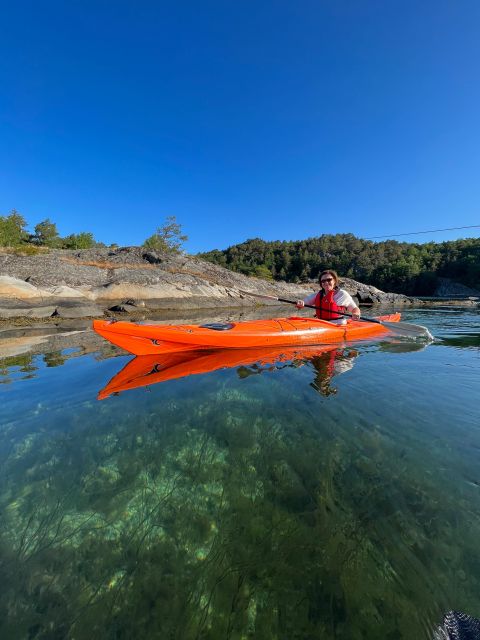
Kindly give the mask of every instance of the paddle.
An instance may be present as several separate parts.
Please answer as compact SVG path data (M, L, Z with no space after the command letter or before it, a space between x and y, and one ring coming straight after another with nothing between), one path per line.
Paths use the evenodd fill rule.
M414 338L419 337L425 337L429 339L434 339L427 328L420 325L413 324L402 322L394 322L382 321L375 318L360 316L359 320L367 322L371 322L379 324L383 326L393 333L401 336ZM296 301L285 299L278 297L239 290L241 293L255 297L279 301L280 302L296 305ZM335 311L338 315L340 315L352 318L352 314ZM322 307L318 307L313 305L305 304L304 307L315 309L322 309Z

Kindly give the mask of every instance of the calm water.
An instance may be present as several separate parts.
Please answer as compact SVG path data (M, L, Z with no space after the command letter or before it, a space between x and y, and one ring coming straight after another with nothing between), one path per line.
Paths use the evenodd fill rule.
M101 359L97 354L72 358L70 353L12 359L0 363L0 631L0 638L157 639L429 639L444 611L453 608L480 615L480 312L448 310L407 312L403 319L427 325L438 340L426 347L396 340L348 345L312 356L240 365L124 391L99 402L96 395L132 359L124 356ZM147 378L175 376L180 369L156 367Z

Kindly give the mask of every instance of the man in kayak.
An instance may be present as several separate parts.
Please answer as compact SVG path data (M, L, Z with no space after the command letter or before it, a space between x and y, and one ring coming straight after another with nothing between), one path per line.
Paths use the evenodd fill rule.
M360 318L360 311L350 295L338 286L338 277L337 272L331 269L327 269L320 273L319 280L321 287L320 291L307 297L303 300L298 300L296 304L298 309L302 309L306 305L313 305L317 308L315 314L317 318L330 321L335 324L346 324L346 317L338 314L347 312L353 316L353 320Z

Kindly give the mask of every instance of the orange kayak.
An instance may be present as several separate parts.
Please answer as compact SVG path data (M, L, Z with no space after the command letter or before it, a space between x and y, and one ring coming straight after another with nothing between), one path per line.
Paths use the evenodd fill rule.
M98 399L102 400L119 392L186 377L192 375L203 374L222 369L241 367L244 374L260 373L266 369L281 368L287 363L327 356L332 360L342 355L345 351L344 345L333 345L329 345L295 348L210 350L170 352L153 355L138 356L129 361L110 381L98 394Z
M291 317L230 323L214 323L202 325L150 325L122 321L94 320L93 327L97 333L112 343L136 355L143 355L190 350L211 349L230 349L331 344L386 334L389 330L382 325L374 322L349 320L346 325L336 325L330 322L314 318ZM400 313L374 318L379 321L396 322L400 321Z

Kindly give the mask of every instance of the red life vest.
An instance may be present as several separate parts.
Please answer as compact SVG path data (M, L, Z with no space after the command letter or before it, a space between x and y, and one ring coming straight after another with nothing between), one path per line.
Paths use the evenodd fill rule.
M335 312L344 312L346 308L336 304L334 300L334 296L336 292L336 289L326 293L321 289L316 296L314 304L317 308L315 313L317 318L327 320L337 319L342 317L344 317Z

